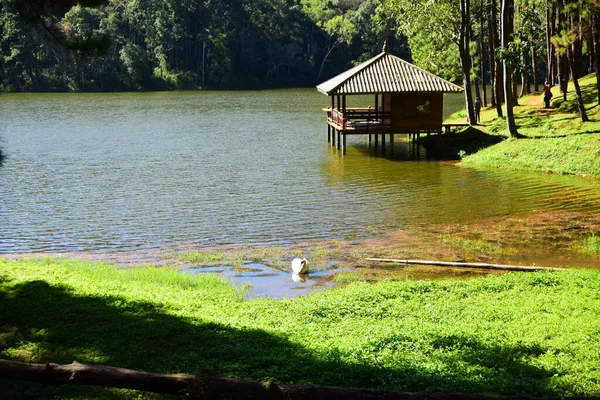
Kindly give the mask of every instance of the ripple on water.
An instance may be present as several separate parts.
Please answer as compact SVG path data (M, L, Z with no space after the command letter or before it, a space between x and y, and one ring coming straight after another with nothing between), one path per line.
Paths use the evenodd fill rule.
M327 106L327 98L311 89L251 92L210 92L35 95L4 95L0 97L3 119L0 135L3 162L0 168L0 253L51 251L122 252L165 248L182 245L219 245L249 243L291 244L307 240L359 238L379 232L443 223L460 223L482 218L524 214L533 211L556 210L600 212L600 196L598 180L520 172L466 169L427 160L423 151L415 162L414 148L404 143L401 135L396 135L397 143L383 154L367 146L365 138L351 137L346 157L327 145L322 107Z

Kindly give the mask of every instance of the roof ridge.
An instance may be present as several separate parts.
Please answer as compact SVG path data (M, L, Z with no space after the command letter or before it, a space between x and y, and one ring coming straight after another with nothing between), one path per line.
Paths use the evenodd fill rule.
M437 80L449 83L454 86L458 88L463 89L461 87L447 80L432 73L405 60L401 58L388 53L385 54L387 54L391 57L396 59L406 64L411 67L420 71L436 79Z
M317 89L322 91L318 88L323 86L333 79L338 79L344 75L349 75L343 78L338 84L334 86L328 91L323 91L326 95L330 92L334 91L344 84L355 75L360 72L366 69L388 53L382 52L368 60L345 71L338 75L333 77L317 86Z
M439 92L446 93L463 91L461 87L451 82L409 62L386 52L381 52L370 59L325 81L317 86L318 90L327 95L344 94L376 93L383 92L389 93L412 92Z

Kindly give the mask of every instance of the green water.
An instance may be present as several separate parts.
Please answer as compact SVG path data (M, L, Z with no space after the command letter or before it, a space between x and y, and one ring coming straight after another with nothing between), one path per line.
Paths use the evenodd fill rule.
M426 224L462 222L484 217L516 215L541 210L600 211L600 194L597 180L529 173L458 168L450 164L427 160L424 148L417 153L398 134L394 146L387 146L385 154L368 147L365 137L349 137L347 156L327 146L325 118L320 108L328 106L328 98L313 89L236 92L188 92L105 94L25 94L0 96L0 150L4 156L0 168L0 253L27 252L96 252L141 251L186 246L238 244L291 244L306 240L333 238L353 239Z

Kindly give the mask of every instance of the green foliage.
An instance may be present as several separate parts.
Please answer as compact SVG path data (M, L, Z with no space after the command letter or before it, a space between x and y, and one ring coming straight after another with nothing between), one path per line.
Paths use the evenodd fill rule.
M243 293L216 276L187 276L173 270L148 267L129 269L70 261L49 259L12 261L0 260L0 351L3 358L27 361L68 363L74 360L166 373L209 371L215 375L289 383L363 387L407 391L437 391L538 396L600 396L599 341L600 280L596 271L575 270L563 272L516 273L461 281L384 281L374 284L353 281L345 287L291 300L259 299L241 302ZM3 380L0 384L3 399L25 392L32 398L47 396L56 389ZM131 398L132 392L86 388L85 398ZM61 387L61 397L72 398L81 389Z
M396 0L392 1L379 1L378 15L392 15L398 23L398 30L408 38L412 59L416 65L447 79L454 81L458 80L462 75L459 57L458 44L458 39L460 23L460 15L458 3L451 1L415 2L408 0Z
M379 52L384 40L390 41L390 50L400 55L404 54L405 39L395 35L394 21L390 19L376 20L373 15L375 0L362 1L346 0L327 1L319 0L244 0L236 1L192 0L183 2L172 0L110 0L101 2L90 0L74 6L72 2L52 2L58 7L49 7L46 2L0 0L0 85L0 90L20 91L37 90L123 90L178 89L205 87L229 88L299 86L313 85L326 76L331 76L351 66L353 61L369 58Z

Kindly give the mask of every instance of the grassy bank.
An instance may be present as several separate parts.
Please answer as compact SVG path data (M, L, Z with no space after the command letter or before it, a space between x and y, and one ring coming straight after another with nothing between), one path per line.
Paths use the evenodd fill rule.
M506 121L498 118L494 107L482 110L482 120L477 137L474 140L472 131L467 141L460 144L452 144L455 148L453 153L458 154L464 146L462 155L466 155L460 164L466 166L482 166L523 170L532 170L557 173L600 176L600 115L595 86L595 76L589 75L580 80L583 96L590 122L582 122L578 113L573 85L569 84L567 98L565 102L557 86L552 89L554 96L551 103L552 109L543 109L543 100L540 93L535 94L519 99L519 105L514 109L518 132L524 137L517 139L507 139L495 144L494 138L507 138ZM473 152L473 139L480 147Z
M209 371L218 375L281 382L366 387L408 391L451 391L506 394L600 396L600 276L594 271L573 271L499 275L463 281L384 281L374 284L355 282L346 287L292 300L245 300L242 291L213 276L186 276L172 269L144 268L128 269L64 260L47 259L16 261L0 260L0 357L25 361L68 363L74 360L86 363L110 365L164 373ZM49 388L0 380L0 398L77 396L114 398L131 396L128 392L83 388Z

